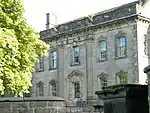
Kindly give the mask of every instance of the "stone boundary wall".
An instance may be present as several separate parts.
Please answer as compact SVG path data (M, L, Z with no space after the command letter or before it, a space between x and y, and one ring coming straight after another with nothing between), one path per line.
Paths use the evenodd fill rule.
M65 107L65 103L64 99L57 97L39 97L35 98L31 97L25 98L7 98L3 97L5 98L0 98L0 113L65 113L66 111Z
M23 98L7 97L1 97L0 100L0 113L100 113L100 111L96 111L95 112L94 107L90 106L83 106L79 107L75 106L67 106L67 105L64 99L59 97L27 97Z

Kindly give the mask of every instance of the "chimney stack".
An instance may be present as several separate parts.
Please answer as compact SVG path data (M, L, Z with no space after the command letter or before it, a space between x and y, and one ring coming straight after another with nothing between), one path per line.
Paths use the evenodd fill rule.
M46 30L48 30L50 26L49 20L50 18L49 19L50 14L48 12L46 15Z

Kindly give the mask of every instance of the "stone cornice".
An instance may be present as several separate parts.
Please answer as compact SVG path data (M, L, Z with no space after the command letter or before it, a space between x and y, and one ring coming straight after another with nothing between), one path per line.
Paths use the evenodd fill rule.
M150 23L150 19L139 14L137 14L135 4L138 2L132 2L134 3L127 4L120 7L114 8L108 11L106 11L99 13L94 16L93 15L93 19L91 22L91 16L90 19L87 17L75 20L76 21L67 22L69 23L62 24L56 27L57 31L56 32L53 28L48 30L42 31L40 33L41 40L48 42L62 40L68 39L69 37L73 37L78 35L76 34L88 34L88 32L94 32L94 30L100 29L104 30L106 28L111 27L109 28L113 28L116 26L120 26L120 24L129 24L129 22L135 22L140 21L144 23ZM126 11L124 15L123 10L125 10ZM120 14L115 14L117 12ZM113 18L114 15L115 15L115 18ZM107 18L106 16L107 14ZM112 18L111 17L112 14Z
M83 33L83 32L86 33L90 31L93 31L95 29L99 29L97 28L104 29L107 27L114 27L119 25L117 24L121 25L119 24L124 24L130 21L127 20L129 20L133 21L137 18L137 14L133 14L135 15L132 15L129 17L119 19L111 21L98 24L94 25L90 25L85 27L76 29L74 30L70 30L62 33L58 33L57 35L57 33L53 35L51 35L48 33L47 33L44 35L42 36L46 38L41 38L41 40L46 41L51 41L58 40L63 37L71 37L76 34Z
M124 24L131 25L130 23L135 23L139 21L142 22L146 23L148 22L149 24L150 20L150 19L144 17L140 15L134 14L136 15L129 16L131 17L123 18L115 21L111 21L106 23L101 24L103 23L94 26L90 26L82 29L70 31L67 32L62 34L57 34L53 36L51 36L46 39L43 40L45 41L52 45L56 45L59 48L61 48L65 46L66 45L72 45L74 41L79 43L78 44L78 45L91 41L94 43L93 40L94 42L94 36L96 35L93 33L99 29L100 30L104 30L106 29L107 31L107 28L111 29L111 30L119 28L116 26L120 26L120 24ZM52 44L51 42L56 42Z
M114 22L125 19L132 17L136 15L136 4L139 2L135 1L137 2L134 2L120 6L120 7L113 8L109 10L105 11L103 11L94 15L92 15L82 18L72 21L71 21L67 23L56 26L54 30L54 28L48 30L42 31L40 33L42 41L43 40L48 40L50 41L57 37L61 37L65 35L69 35L78 32L85 31L94 27L95 29L95 27L104 25L109 24L113 22Z
M150 23L150 18L145 17L140 15L138 15L137 20L138 21L140 21L144 23Z

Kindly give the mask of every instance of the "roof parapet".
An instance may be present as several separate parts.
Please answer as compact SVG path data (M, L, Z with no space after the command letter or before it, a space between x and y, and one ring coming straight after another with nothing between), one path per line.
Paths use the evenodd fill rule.
M143 6L149 2L150 2L150 0L139 0L139 4L142 6Z
M100 24L109 22L115 20L121 19L124 18L132 16L130 15L135 15L137 13L136 8L136 4L140 2L138 1L134 1L134 2L122 5L122 6L117 7L104 11L97 13L89 17L89 16L83 18L77 19L73 21L68 22L63 24L61 24L56 27L57 31L53 28L48 30L42 31L40 33L40 37L43 41L44 40L57 35L60 34L65 34L65 33L70 31L74 31L78 29L86 28L90 26L100 25Z

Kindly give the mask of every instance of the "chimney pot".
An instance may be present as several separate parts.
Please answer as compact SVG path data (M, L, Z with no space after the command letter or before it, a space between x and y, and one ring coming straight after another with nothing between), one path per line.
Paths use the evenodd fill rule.
M49 29L49 18L50 14L48 12L46 15L46 29Z

